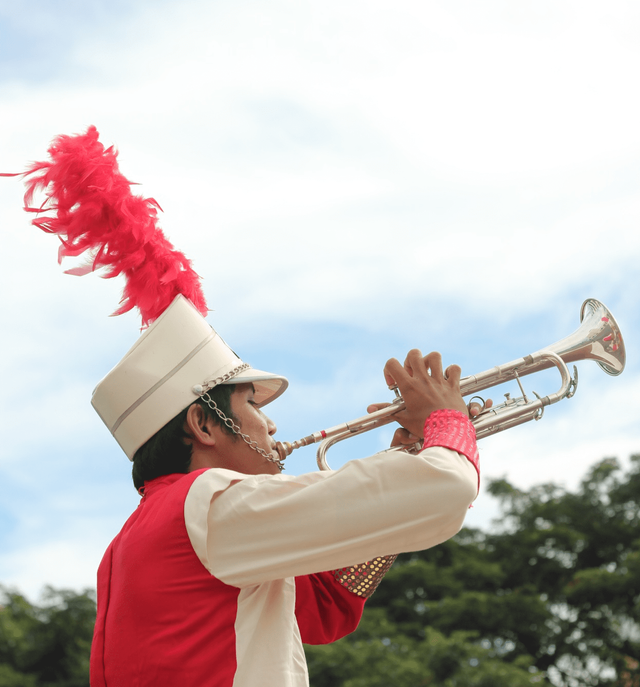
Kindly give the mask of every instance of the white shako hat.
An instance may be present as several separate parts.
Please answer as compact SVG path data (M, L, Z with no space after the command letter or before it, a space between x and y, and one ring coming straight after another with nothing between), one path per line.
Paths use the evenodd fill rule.
M203 392L220 384L238 384L252 382L256 391L255 400L260 408L283 393L288 385L287 378L255 369L240 359L207 322L187 298L179 294L161 316L143 332L134 346L97 386L92 396L92 405L130 460L142 445L166 424L197 399Z
M80 276L103 268L107 278L124 275L125 283L121 303L114 316L137 307L141 315L143 327L148 327L124 358L97 386L91 403L131 460L137 449L202 394L216 385L251 382L255 385L257 406L263 406L284 392L289 384L284 377L253 369L236 355L204 319L208 311L200 281L189 260L168 241L157 222L158 203L154 199L132 195L131 182L120 173L115 147L104 148L95 127L91 125L84 134L57 136L48 148L50 160L33 163L22 175L26 183L25 210L37 214L32 224L60 238L59 258L85 256L86 263L66 272ZM36 191L45 191L46 202L31 205Z

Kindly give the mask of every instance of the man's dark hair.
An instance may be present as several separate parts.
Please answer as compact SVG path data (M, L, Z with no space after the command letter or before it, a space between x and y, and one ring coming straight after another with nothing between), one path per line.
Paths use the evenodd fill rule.
M184 426L189 406L169 422L136 451L133 460L132 476L135 488L139 490L145 482L164 475L189 472L192 454L192 446L184 441L189 437L184 430ZM238 420L233 416L231 408L231 397L236 388L233 384L221 384L208 391L209 395L223 413L238 425ZM203 399L199 399L193 403L200 405L208 418L212 419L230 434L234 433L207 404Z

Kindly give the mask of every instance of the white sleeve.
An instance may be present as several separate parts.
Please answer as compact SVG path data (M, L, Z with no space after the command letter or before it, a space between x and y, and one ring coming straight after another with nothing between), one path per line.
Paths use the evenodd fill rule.
M477 472L465 456L441 447L430 447L416 456L400 451L388 451L360 460L350 461L337 471L307 473L299 476L279 475L243 475L229 470L211 469L196 478L185 501L185 521L192 546L205 567L221 581L237 587L252 586L266 581L345 567L380 556L429 548L446 540L459 531L470 503L475 499L478 485Z

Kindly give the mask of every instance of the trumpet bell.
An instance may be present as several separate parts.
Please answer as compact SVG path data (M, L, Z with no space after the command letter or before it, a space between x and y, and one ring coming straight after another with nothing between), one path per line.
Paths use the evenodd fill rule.
M578 361L589 359L595 361L603 371L610 375L615 376L621 374L624 369L626 361L625 347L620 329L615 319L607 307L597 299L589 298L582 305L580 313L581 324L574 333L546 348L560 356L567 364Z

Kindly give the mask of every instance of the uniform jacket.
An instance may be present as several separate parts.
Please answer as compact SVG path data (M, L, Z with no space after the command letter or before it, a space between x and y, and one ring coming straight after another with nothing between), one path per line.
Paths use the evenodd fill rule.
M141 503L107 550L98 572L98 612L91 659L91 687L307 687L308 679L302 643L329 643L356 629L365 601L341 586L331 571L389 554L424 549L445 541L458 531L477 492L478 478L474 465L464 454L434 445L415 455L395 450L347 463L341 470L300 475L245 475L221 468L165 476L147 483Z

